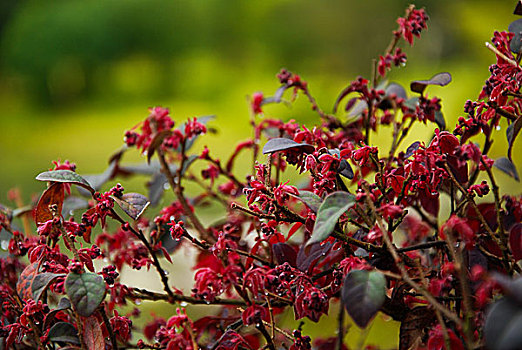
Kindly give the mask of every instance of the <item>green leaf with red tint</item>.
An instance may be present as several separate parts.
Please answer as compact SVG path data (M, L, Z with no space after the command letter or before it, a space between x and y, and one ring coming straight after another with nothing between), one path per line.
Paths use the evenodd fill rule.
M365 328L378 311L385 301L386 291L386 280L383 274L377 271L355 270L351 270L347 275L344 281L341 293L341 298L348 313L359 327Z
M100 323L96 317L91 316L83 320L83 341L87 349L90 350L105 349L105 339L101 328Z
M522 223L517 223L511 228L509 236L509 242L511 250L516 261L518 261L522 259Z
M334 230L338 220L343 214L355 204L355 196L347 192L338 191L332 193L325 198L318 210L316 220L311 238L308 240L307 245L311 244L315 242L320 242L329 237L329 236Z
M75 327L71 323L65 322L58 322L51 327L48 334L48 338L50 342L60 342L76 344L81 344L78 337L78 333Z
M82 187L88 190L93 195L95 191L89 183L83 177L76 173L72 171L68 170L55 170L53 171L49 171L43 172L36 176L36 180L43 181L53 182L68 183L74 184Z
M104 281L102 277L94 273L89 273L89 272L80 274L72 272L68 274L68 275L65 281L65 290L74 308L80 316L87 317L91 315L101 303L104 299L106 290Z
M62 274L50 273L46 272L42 273L36 275L33 280L31 287L32 294L34 301L38 301L43 293L49 286L53 281L60 277L64 277L66 274Z
M268 141L263 148L263 154L274 153L274 152L290 150L290 149L295 150L300 150L305 153L312 153L315 148L311 145L304 143L298 143L290 139L284 138L275 138Z
M514 142L519 133L522 128L522 116L520 116L511 124L510 124L506 130L506 135L508 143L508 157L511 162L512 160L512 150Z
M410 89L414 92L422 94L428 85L432 85L445 86L449 84L452 80L451 74L447 72L444 72L433 75L429 80L419 80L411 82Z
M57 215L61 215L64 199L64 186L62 183L56 182L44 191L39 200L35 210L34 216L36 224L39 224L47 221L53 219L53 215L49 206L53 205L57 205Z
M114 196L110 196L120 207L123 211L133 219L137 220L147 208L150 203L147 198L143 195L136 193L128 193L123 195L119 198Z
M520 180L519 175L515 166L509 159L505 157L501 157L501 158L496 159L493 165L500 170L512 177L517 181L519 182Z

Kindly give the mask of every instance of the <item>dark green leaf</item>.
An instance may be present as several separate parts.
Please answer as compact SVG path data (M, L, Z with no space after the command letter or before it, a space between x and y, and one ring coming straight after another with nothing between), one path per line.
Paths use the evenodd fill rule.
M522 308L513 301L505 297L492 304L489 308L486 315L486 319L484 327L484 332L487 348L491 350L517 350L522 348L522 332L520 331L522 328Z
M428 85L433 85L444 86L449 84L452 80L451 74L447 72L443 72L436 74L428 80L419 80L411 82L410 89L414 92L422 94L425 89Z
M347 275L344 281L341 293L341 298L348 313L359 327L365 328L369 322L376 314L385 301L386 291L386 281L384 275L378 271L352 270Z
M72 304L77 312L82 316L87 317L91 315L101 303L105 296L105 283L102 277L94 273L85 273L79 274L71 272L67 277L65 283L65 288L66 292L69 297Z
M517 170L515 166L508 158L502 157L495 160L494 165L496 167L500 170L512 177L517 181L521 181L520 180Z
M76 173L72 171L68 170L56 170L50 171L43 172L36 176L36 180L43 181L55 182L68 183L74 184L82 187L86 189L93 194L95 191L89 183L83 177Z
M120 207L123 211L133 219L136 220L139 218L149 205L150 203L147 198L143 195L136 193L128 193L123 195L119 198L117 197L111 196L114 200Z
M59 322L54 324L49 331L48 336L49 341L54 342L63 342L67 343L80 344L79 338L78 337L78 333L75 327L71 323L65 322Z
M522 116L520 116L511 124L510 124L506 130L506 135L508 143L508 157L512 162L512 150L514 142L519 133L522 128Z
M263 154L274 153L274 152L283 151L291 149L297 150L301 150L305 153L311 153L314 151L314 147L308 144L304 143L298 143L290 139L284 138L275 138L268 141L263 148Z
M61 274L51 273L46 272L42 273L36 275L31 286L32 294L35 301L39 300L42 294L55 279L65 276L65 274Z
M320 242L327 238L331 234L335 227L339 218L344 213L355 204L355 196L347 192L338 191L330 194L325 198L317 212L317 216L312 235L307 244L308 245L316 242Z

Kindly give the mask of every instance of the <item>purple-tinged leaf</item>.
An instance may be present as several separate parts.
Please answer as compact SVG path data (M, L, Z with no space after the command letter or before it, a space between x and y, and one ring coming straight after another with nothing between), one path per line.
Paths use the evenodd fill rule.
M99 174L85 175L83 176L91 185L93 189L97 191L101 189L104 184L115 176L116 169L118 164L114 161L112 161L103 173ZM89 195L83 188L79 188L79 192L83 195Z
M313 211L316 212L318 211L320 206L322 202L322 199L316 194L312 192L308 191L301 190L299 191L299 195L300 196L290 195L300 200L309 208Z
M404 155L405 160L406 159L410 157L418 150L420 146L420 142L418 141L416 141L410 145L407 149Z
M282 85L282 86L278 88L273 96L268 97L264 98L262 102L261 101L261 106L264 105L271 103L277 103L281 102L283 94L287 90L289 86L287 85Z
M422 94L425 89L428 85L447 86L452 80L451 74L447 72L444 72L436 74L428 80L419 80L411 82L410 89L415 92Z
M341 293L341 298L348 313L360 328L365 328L373 317L375 316L385 301L386 291L386 280L383 274L377 271L357 270L352 270L347 275L344 281Z
M329 242L322 244L319 242L315 243L301 246L301 247L297 255L296 263L299 270L306 272L310 271L319 259L326 256L330 250L332 248L333 244Z
M53 171L49 171L43 172L36 176L36 180L43 181L53 182L68 183L74 184L82 187L88 190L93 195L95 191L89 183L83 177L76 173L72 171L68 170L55 170Z
M61 274L45 272L36 275L31 286L32 295L34 300L38 301L43 293L50 285L55 280L60 277L64 277L66 274Z
M50 342L60 342L76 344L81 344L78 337L78 333L75 327L71 323L65 322L58 322L51 327L47 336Z
M122 210L133 219L136 220L139 218L149 205L150 203L145 196L138 193L127 193L119 197L111 196L115 202L119 205Z
M74 308L80 316L87 317L91 315L98 307L104 299L106 290L105 287L105 283L102 276L88 272L80 274L72 272L68 274L68 275L65 281L65 290Z
M74 196L69 196L64 200L61 214L66 218L73 215L75 210L84 209L88 208L90 206L89 205L88 201L82 198Z
M358 100L358 101L353 108L349 111L348 116L351 117L360 117L363 113L368 107L368 104L363 100ZM359 119L360 118L353 118L354 120L355 121Z
M510 42L510 50L514 53L515 53L519 54L522 47L522 19L518 19L510 23L508 27L508 31L514 34L514 36Z
M385 94L383 98L379 104L378 103L378 108L385 110L389 109L394 107L393 99L402 99L407 100L407 95L405 90L400 84L394 83L390 83L385 90Z
M311 145L304 143L298 143L290 139L286 138L275 138L268 141L263 148L263 154L274 153L274 152L290 150L290 149L295 150L300 150L305 153L312 153L315 148Z
M503 291L505 296L516 302L522 308L522 277L518 277L512 278L509 276L496 272L491 273L491 277L499 284Z
M317 216L311 238L308 240L307 245L317 242L320 242L329 237L333 230L334 230L338 220L345 212L355 204L355 196L347 192L338 191L328 195L322 203L317 213Z
M446 128L446 124L444 116L442 112L440 111L435 111L434 115L435 121L435 122L441 131L444 131Z
M515 166L509 159L505 157L501 157L501 158L496 159L493 165L500 170L512 177L517 181L519 182L520 180L519 175Z
M518 223L514 225L513 225L510 231L509 236L509 242L512 253L516 261L518 261L522 259L522 223Z
M510 124L506 130L506 135L508 143L508 157L511 162L512 160L512 150L514 142L519 133L522 128L522 116L520 116L511 124Z
M272 248L276 262L280 265L288 262L292 267L296 267L297 253L293 247L286 243L280 243L273 244Z
M163 173L157 173L152 176L151 180L146 184L149 189L148 194L150 201L151 206L155 206L159 203L167 185L168 185L168 181L166 177Z
M486 347L491 350L516 350L522 348L522 320L522 307L510 298L504 297L496 302L488 308L484 326L484 334L486 342Z

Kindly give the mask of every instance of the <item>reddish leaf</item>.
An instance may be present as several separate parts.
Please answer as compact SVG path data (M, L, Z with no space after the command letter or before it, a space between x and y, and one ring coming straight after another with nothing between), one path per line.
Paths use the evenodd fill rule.
M150 165L150 161L155 151L162 143L164 139L172 133L170 130L163 130L155 135L151 141L147 150L147 161Z
M100 324L95 316L91 316L84 319L83 324L83 341L86 346L87 350L105 349L105 341L102 330Z
M62 211L62 208L64 200L64 188L62 183L56 182L44 191L39 200L35 210L35 219L36 225L47 221L53 219L53 215L49 207L51 205L57 205L57 214L60 215Z
M34 262L26 267L21 273L16 286L18 295L24 300L31 299L33 298L32 288L32 284L34 279L38 272L38 268L39 262Z
M296 262L297 254L294 248L288 244L284 243L275 243L272 247L275 259L279 265L288 262L291 266L296 267Z
M509 242L511 250L516 261L522 259L522 223L517 223L511 228L509 236Z

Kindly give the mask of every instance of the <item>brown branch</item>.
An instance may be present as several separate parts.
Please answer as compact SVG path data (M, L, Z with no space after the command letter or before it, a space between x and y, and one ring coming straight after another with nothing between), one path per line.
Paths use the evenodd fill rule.
M150 244L142 232L137 230L129 224L128 227L131 232L144 244L152 258L154 265L159 275L163 285L164 289L167 294L169 298L174 298L174 294L169 286L167 274L163 269L157 257L155 252ZM113 218L122 224L128 223L120 217L112 208L111 213Z
M247 306L246 302L242 300L236 299L228 299L216 298L212 301L200 299L193 297L185 295L178 294L174 294L172 298L165 294L149 291L145 289L137 288L133 288L130 295L130 298L135 299L147 300L156 301L162 300L170 303L183 302L196 305L226 305Z

